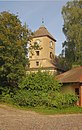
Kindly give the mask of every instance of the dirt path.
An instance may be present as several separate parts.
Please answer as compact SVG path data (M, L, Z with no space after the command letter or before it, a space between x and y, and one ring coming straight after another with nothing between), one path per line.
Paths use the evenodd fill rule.
M51 116L45 115L41 115L37 113L29 111L20 110L9 107L4 105L0 105L0 130L82 130L82 114L78 114L66 115L57 115Z

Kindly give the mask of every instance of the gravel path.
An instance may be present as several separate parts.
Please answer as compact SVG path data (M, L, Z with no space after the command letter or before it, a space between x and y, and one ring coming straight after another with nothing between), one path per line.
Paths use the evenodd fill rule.
M71 115L72 114L66 115L41 115L35 112L20 110L9 107L4 105L0 105L0 130L82 130L82 114L73 114Z

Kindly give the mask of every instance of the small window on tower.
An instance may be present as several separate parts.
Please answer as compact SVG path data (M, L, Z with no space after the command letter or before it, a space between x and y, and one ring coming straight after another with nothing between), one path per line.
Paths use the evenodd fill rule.
M53 44L52 40L51 42L50 40L50 46L52 49Z
M39 62L37 60L36 65L37 66L39 66Z
M52 52L50 52L50 57L52 60Z
M36 51L36 55L39 56L39 51Z

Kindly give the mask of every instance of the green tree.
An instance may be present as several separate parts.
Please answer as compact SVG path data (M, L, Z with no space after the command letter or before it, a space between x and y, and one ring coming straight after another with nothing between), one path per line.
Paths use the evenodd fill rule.
M62 12L63 17L64 21L63 31L66 37L66 41L63 44L63 50L65 58L65 59L68 63L69 68L73 67L71 66L75 64L78 65L82 65L82 1L80 0L74 0L70 2L66 2L68 3L63 7Z
M61 92L62 87L61 85L63 84L58 83L60 82L56 80L55 77L50 74L46 72L37 71L39 72L35 73L31 73L25 78L24 78L19 86L20 86L20 90L18 91L17 92L13 97L13 101L18 105L23 106L32 106L34 107L39 106L43 106L52 107L61 108L65 107L72 106L76 103L77 99L77 98L73 93L69 93L65 94ZM5 99L4 97L3 100Z
M0 15L0 87L1 85L3 89L4 87L2 86L6 86L10 87L7 89L10 89L12 88L13 91L13 88L18 86L18 84L22 78L23 77L24 77L26 73L25 71L25 67L28 62L27 62L28 60L26 56L27 54L27 43L29 39L30 35L31 37L31 32L27 29L25 25L23 27L22 25L18 17L18 16L15 15L8 12L1 12Z
M49 73L45 72L38 71L37 73L32 73L28 74L28 76L22 80L22 81L19 86L20 86L20 89L13 98L17 104L24 106L53 106L52 100L53 102L55 94L55 93L60 91L61 85L54 77L55 76L50 75Z
M55 65L64 72L65 70L66 72L69 68L68 69L68 64L65 58L65 56L64 58L62 54L58 55L60 56L55 57Z

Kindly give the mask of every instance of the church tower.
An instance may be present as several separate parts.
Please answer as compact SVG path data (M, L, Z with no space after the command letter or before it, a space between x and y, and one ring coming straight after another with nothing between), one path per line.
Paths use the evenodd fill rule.
M38 30L36 30L33 36L33 38L31 42L32 44L33 45L37 43L41 49L38 49L34 50L33 55L31 53L29 59L30 63L30 67L29 70L32 71L37 71L40 67L42 71L45 71L46 70L54 72L56 69L54 65L53 66L53 61L55 57L55 44L56 40L54 38L48 31L45 26L41 26Z

